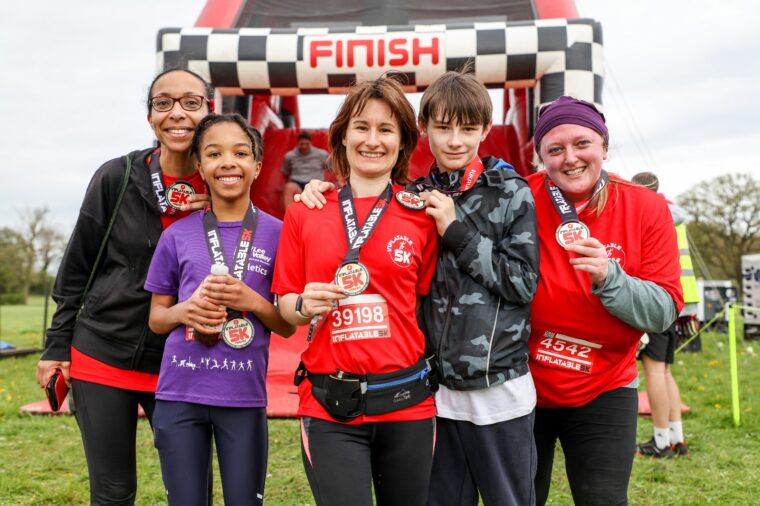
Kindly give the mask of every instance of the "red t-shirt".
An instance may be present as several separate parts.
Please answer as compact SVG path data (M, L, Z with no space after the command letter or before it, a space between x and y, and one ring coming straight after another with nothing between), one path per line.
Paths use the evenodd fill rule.
M163 177L165 188L167 192L167 200L172 197L168 193L169 186L180 180L190 184L193 188L196 194L201 194L206 193L206 188L205 183L202 179L199 172L195 171L192 175L176 178L163 173ZM161 215L162 225L164 230L178 220L194 212L189 210L185 211L175 209L167 205L166 211ZM180 193L172 194L176 197L183 197Z
M423 356L425 339L416 322L415 309L418 295L427 295L436 264L437 236L434 222L422 211L412 211L401 206L394 197L360 253L360 260L370 272L369 286L362 294L344 300L324 320L301 358L308 370L313 373L332 374L338 370L358 374L391 372L411 366ZM311 210L299 204L289 206L285 216L271 291L276 294L301 293L307 282L331 282L348 248L338 201L338 191L325 194L328 204L321 210ZM375 416L361 416L350 423L357 423L425 419L435 415L432 397L419 404L402 410ZM309 379L300 383L298 415L333 420L312 395ZM362 225L377 198L354 198L358 222ZM403 188L394 186L394 193Z
M87 355L77 350L72 345L71 358L71 366L70 373L72 378L118 388L133 390L155 392L158 375L132 370L116 368ZM163 174L164 186L167 190L171 184L180 180L190 183L196 193L206 193L206 186L197 170L192 175L180 178L176 178ZM178 220L194 212L177 210L167 206L166 212L161 215L162 228L165 229ZM158 156L160 150L156 149L151 156ZM146 165L150 164L150 156L146 160Z
M556 242L555 233L561 221L545 188L545 172L540 172L527 177L535 198L540 246L540 279L532 305L530 349L530 367L536 387L539 407L574 407L584 405L602 393L631 383L637 376L635 353L642 331L631 327L608 312L603 306L598 296L591 293L591 280L587 273L575 270L569 262L571 255ZM628 184L610 184L608 201L600 217L596 217L595 210L584 209L578 216L590 229L591 235L606 246L608 257L614 259L628 275L654 282L668 292L676 302L679 312L683 303L678 248L671 216L663 197L649 190Z

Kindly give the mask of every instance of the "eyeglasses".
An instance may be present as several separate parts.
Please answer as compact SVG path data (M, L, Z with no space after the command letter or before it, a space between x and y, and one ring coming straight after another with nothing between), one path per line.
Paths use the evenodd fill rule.
M174 106L175 102L179 102L182 109L186 111L198 111L202 106L204 100L209 101L206 98L198 95L186 95L179 98L175 98L167 96L160 96L152 97L149 101L150 106L157 112L166 112L171 110Z

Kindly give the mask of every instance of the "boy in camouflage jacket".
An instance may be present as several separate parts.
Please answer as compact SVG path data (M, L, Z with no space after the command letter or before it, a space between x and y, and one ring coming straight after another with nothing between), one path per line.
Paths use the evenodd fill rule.
M437 419L437 438L429 498L430 505L457 504L477 504L478 494L485 504L535 504L533 482L537 457L532 433L536 395L528 367L528 348L530 305L538 281L538 248L534 202L528 183L503 161L492 157L478 158L478 147L491 130L492 106L487 90L471 73L447 72L427 89L421 100L419 119L437 162L427 177L414 185L425 201L427 214L435 219L441 240L437 269L430 293L421 306L420 322L439 369L440 387L436 393Z

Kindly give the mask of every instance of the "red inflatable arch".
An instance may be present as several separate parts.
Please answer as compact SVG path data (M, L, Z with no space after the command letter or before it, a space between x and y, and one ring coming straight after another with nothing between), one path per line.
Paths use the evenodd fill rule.
M318 2L269 0L208 0L195 27L162 29L158 35L157 69L184 67L199 73L215 86L222 110L241 112L264 136L264 168L252 191L252 198L258 207L277 216L283 215L280 194L284 181L279 169L285 152L295 146L299 123L298 94L341 94L355 80L376 78L388 69L406 73L409 91L422 91L445 70L458 68L471 59L476 76L488 87L504 89L504 116L481 146L481 153L498 156L513 164L522 175L531 172L533 156L531 134L536 109L542 105L566 93L601 105L603 78L602 34L600 24L590 19L577 19L578 13L572 0L492 0L463 7L461 0L438 0L433 8L428 0L367 0L357 3L328 0ZM298 399L291 379L306 340L299 333L288 340L272 338L268 382L269 416L294 416ZM424 174L432 159L426 143L420 143L412 158L412 177ZM326 131L312 131L314 145L326 148Z

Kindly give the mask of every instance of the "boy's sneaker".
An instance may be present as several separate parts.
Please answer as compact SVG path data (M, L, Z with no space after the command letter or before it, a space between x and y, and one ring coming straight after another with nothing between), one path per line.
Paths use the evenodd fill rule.
M668 459L673 457L673 450L669 445L664 448L657 448L654 437L648 441L638 445L638 453L643 456L648 456L656 459L660 459L664 458Z
M688 455L689 452L687 444L684 442L679 442L672 445L672 449L673 453L674 454L680 457L684 457Z

